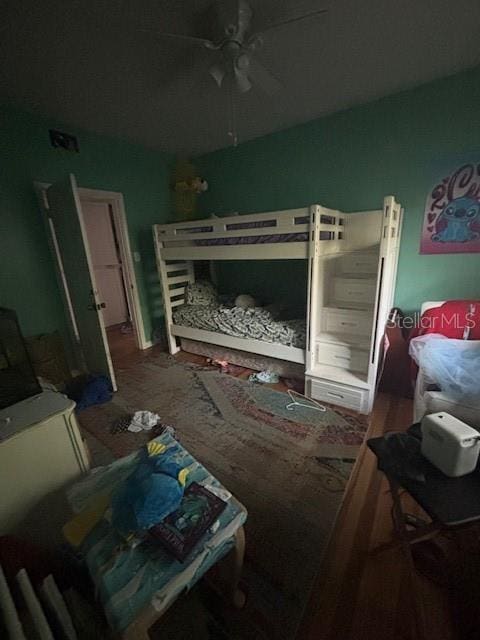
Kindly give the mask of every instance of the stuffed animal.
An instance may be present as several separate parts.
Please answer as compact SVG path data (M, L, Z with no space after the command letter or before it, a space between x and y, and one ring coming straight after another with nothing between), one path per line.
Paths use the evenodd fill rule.
M256 306L256 302L255 300L251 295L247 294L241 294L236 297L235 302L235 306L238 307L245 309L252 308Z
M112 509L112 525L123 535L127 537L132 533L149 529L178 508L182 499L188 470L175 462L175 455L178 450L177 445L166 450L166 446L153 440L140 451L137 465L134 470L118 487L112 495L111 503Z

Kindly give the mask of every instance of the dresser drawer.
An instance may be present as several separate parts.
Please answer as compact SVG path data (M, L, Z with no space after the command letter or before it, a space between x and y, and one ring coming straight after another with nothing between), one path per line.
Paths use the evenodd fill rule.
M371 335L373 321L371 311L352 310L348 310L332 308L323 308L322 331L331 333L352 334L357 334L367 336Z
M376 287L376 279L359 279L336 277L333 281L333 296L336 301L341 302L352 303L373 304L375 299Z
M368 351L357 349L348 345L338 345L326 342L317 342L315 346L316 363L331 365L353 371L366 373L368 370L368 359L369 355Z
M365 254L361 255L355 254L345 254L340 259L340 267L342 273L357 274L376 274L378 269L379 258L377 254Z
M360 389L356 389L338 384L331 383L320 379L310 378L310 392L313 399L330 403L360 411L364 408L368 391Z

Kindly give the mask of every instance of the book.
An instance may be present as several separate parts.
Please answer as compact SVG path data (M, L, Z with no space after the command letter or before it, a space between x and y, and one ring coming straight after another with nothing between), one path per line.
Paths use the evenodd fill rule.
M153 539L161 544L178 560L183 562L208 530L215 522L226 507L227 503L215 495L210 491L194 481L186 488L179 508L168 516L162 521L148 530Z

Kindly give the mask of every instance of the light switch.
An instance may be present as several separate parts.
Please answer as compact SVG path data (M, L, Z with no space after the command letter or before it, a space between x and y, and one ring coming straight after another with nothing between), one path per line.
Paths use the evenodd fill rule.
M133 254L133 258L135 262L139 262L141 261L141 257L140 252L136 251L134 251Z

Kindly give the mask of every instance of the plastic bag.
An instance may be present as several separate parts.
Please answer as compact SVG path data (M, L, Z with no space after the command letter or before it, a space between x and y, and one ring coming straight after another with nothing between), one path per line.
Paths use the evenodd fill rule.
M429 340L424 342L422 348L417 350L416 357L418 363L428 378L440 386L441 390L453 400L467 402L471 404L480 404L480 341L475 341L448 339L431 334Z

